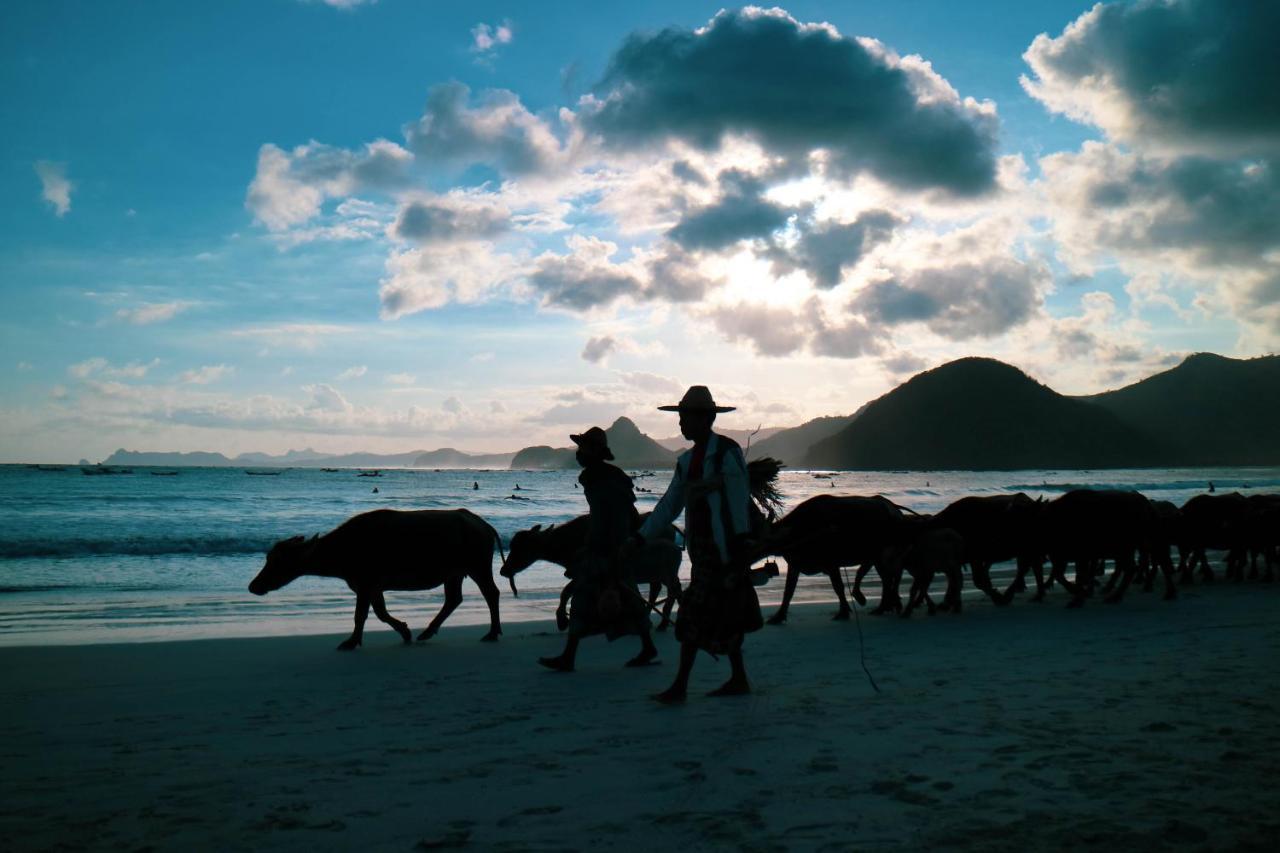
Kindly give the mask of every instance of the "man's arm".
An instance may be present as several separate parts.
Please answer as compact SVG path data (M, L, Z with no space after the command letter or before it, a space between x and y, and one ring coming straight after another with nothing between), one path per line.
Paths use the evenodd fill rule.
M636 534L646 541L655 537L676 519L684 509L685 491L684 476L677 462L672 479L665 493Z

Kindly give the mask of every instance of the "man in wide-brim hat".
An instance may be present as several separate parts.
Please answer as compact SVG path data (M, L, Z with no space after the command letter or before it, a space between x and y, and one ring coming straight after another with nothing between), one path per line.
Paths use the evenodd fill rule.
M711 430L717 414L735 410L731 407L717 405L706 386L691 386L678 404L658 407L663 411L678 411L681 434L694 445L679 456L670 486L636 535L640 540L651 539L684 512L686 544L692 565L692 580L681 599L675 634L681 645L680 667L672 686L653 698L667 704L685 701L688 681L698 649L729 656L731 677L710 696L742 695L751 692L741 652L745 634L759 629L763 624L756 594L748 576L746 537L749 531L749 481L744 453L736 442Z
M569 436L577 446L576 458L583 469L579 477L589 509L587 543L571 573L571 606L566 647L559 656L538 658L541 665L560 672L573 672L579 643L583 637L604 633L610 641L620 636L635 634L641 638L642 650L626 664L635 667L656 663L659 653L651 637L647 606L621 562L619 550L639 524L632 481L625 472L608 462L614 459L604 430L595 425L583 433Z

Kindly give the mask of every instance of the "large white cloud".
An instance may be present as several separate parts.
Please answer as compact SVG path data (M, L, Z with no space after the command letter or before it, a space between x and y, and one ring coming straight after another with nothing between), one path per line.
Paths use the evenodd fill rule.
M1167 302L1185 317L1188 309L1151 282L1190 282L1214 296L1196 301L1227 304L1243 324L1246 348L1264 348L1280 338L1280 104L1280 54L1271 42L1280 22L1280 4L1258 0L1223 3L1200 0L1149 0L1132 4L1098 4L1055 37L1040 35L1024 55L1036 76L1023 79L1026 89L1051 109L1102 129L1108 141L1086 143L1078 152L1051 154L1040 161L1053 232L1069 265L1083 273L1115 259L1127 273L1142 281L1143 302Z

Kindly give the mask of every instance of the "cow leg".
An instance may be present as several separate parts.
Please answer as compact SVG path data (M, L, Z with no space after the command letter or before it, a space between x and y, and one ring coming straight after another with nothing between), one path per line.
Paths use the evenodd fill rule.
M850 617L851 609L845 595L843 583L839 567L832 567L827 573L833 588L839 600L839 608L837 612L833 617L833 621L847 621Z
M371 603L375 614L381 621L390 626L399 634L405 644L412 644L412 636L409 626L405 623L392 617L387 610L383 592L376 592L371 597Z
M863 580L872 567L872 562L868 561L860 564L856 571L853 585L850 594L860 606L866 606L866 598L861 589L861 584Z
M568 607L571 598L574 581L570 580L563 588L560 597L559 604L555 612L555 617L558 630L563 632L568 629L569 625Z
M1105 598L1106 603L1119 603L1122 599L1135 574L1138 570L1135 566L1132 552L1127 550L1117 555L1115 562L1115 568L1112 579L1119 578L1119 582L1112 593Z
M462 581L462 576L454 576L445 581L445 599L440 612L432 619L427 628L417 637L418 641L423 641L434 637L438 631L440 626L460 603L462 599L461 587Z
M352 650L361 645L364 625L366 621L371 600L368 592L357 592L357 601L354 616L354 630L350 637L338 646L338 650Z
M682 588L677 574L673 574L666 582L667 590L667 595L665 603L663 607L661 619L657 630L664 631L671 623L670 615L675 604L680 598L682 594Z
M474 583L478 586L487 604L491 619L490 631L482 637L482 641L491 642L496 641L502 633L499 612L499 591L492 577L492 570L489 565L469 575ZM458 596L460 602L461 596L460 590Z
M991 561L983 560L970 561L971 573L974 586L986 594L991 601L998 606L1002 606L1008 603L1003 596L994 589L990 577Z
M943 571L947 581L947 587L943 597L946 609L955 614L961 613L962 607L963 573L961 564L957 563L949 566ZM993 597L993 601L998 600Z
M783 599L778 609L767 621L769 625L780 625L785 623L790 603L796 588L800 571L788 560Z
M880 604L875 608L869 611L870 615L881 615L891 610L902 614L903 605L900 595L900 583L903 571L900 565L896 568L883 567L877 562L876 569L881 580L882 592Z

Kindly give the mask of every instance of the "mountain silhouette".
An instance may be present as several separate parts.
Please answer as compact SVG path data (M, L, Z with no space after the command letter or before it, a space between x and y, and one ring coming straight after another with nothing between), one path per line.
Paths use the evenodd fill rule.
M615 456L614 464L624 468L665 468L674 465L677 454L643 433L631 420L625 417L620 417L605 430L610 448ZM557 469L577 467L574 447L555 448L544 445L523 448L517 453L509 466L513 469Z
M1060 395L1012 366L988 358L964 358L920 374L866 406L858 417L834 435L813 445L802 463L805 467L840 469L984 470L1042 468L1140 467L1165 463L1169 454L1154 440L1120 421L1112 412L1090 403Z
M1171 464L1190 466L1231 465L1280 465L1280 355L1246 359L1233 359L1210 353L1199 353L1187 357L1178 366L1118 390L1077 398L1104 408L1130 426L1154 437L1171 452Z

